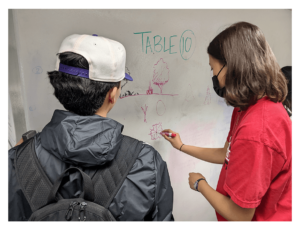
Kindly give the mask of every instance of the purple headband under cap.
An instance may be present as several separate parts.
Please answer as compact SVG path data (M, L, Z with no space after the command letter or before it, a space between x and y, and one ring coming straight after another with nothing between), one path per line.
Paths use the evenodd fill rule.
M59 65L59 69L58 71L69 74L76 76L87 78L89 79L89 70L76 67L74 67L62 64L61 62ZM132 77L126 73L125 72L125 77L124 79L131 81L133 81Z
M76 76L87 78L89 78L89 71L88 69L84 69L76 67L74 67L62 64L61 62L59 65L59 69L58 71L62 72Z

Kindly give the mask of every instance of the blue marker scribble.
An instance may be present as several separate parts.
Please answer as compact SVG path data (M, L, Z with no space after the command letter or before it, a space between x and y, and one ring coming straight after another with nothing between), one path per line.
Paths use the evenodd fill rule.
M32 111L36 110L36 107L35 106L31 106L30 105L29 110Z
M43 71L42 67L38 66L37 66L33 68L32 71L34 74L41 74Z

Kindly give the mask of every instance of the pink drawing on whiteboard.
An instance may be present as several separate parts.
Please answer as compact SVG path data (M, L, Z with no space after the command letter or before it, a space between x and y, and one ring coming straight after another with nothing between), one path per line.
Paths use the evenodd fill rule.
M128 91L127 90L126 94L120 95L119 99L120 98L121 99L129 97L140 96L151 96L148 94L141 94ZM176 96L180 94L164 94L154 93L150 95L152 95L171 96Z
M161 122L157 124L155 124L153 125L151 130L151 127L150 130L150 134L148 135L151 135L151 140L156 140L160 138L161 138L161 134L160 133L163 129L162 130L162 126Z
M147 91L146 92L147 95L153 94L153 88L151 86L151 80L149 83L149 87Z
M148 106L145 104L145 109L142 107L141 107L144 113L144 122L147 123L146 118L146 114Z
M194 99L196 97L194 97L191 85L189 84L186 92L185 101L190 101Z
M148 96L152 95L171 96L176 96L180 94L178 94L162 93L164 85L169 81L169 70L168 66L166 62L164 62L163 58L160 58L153 67L154 68L153 73L152 80L153 84L158 86L160 90L160 93L154 93L154 90L151 85L151 80L149 86L145 93L141 93L135 92L128 90L124 93L119 96L120 99L136 96ZM126 80L126 83L121 87L123 88L127 82Z
M209 87L207 87L206 97L205 100L204 104L207 105L209 105L211 102L211 96Z
M164 62L163 58L159 58L161 59L154 65L153 78L152 80L153 84L157 85L160 89L160 94L162 94L162 90L164 85L169 81L169 70L168 66L166 62Z
M161 116L165 113L166 109L165 104L161 101L163 100L159 100L156 105L156 110L158 115Z

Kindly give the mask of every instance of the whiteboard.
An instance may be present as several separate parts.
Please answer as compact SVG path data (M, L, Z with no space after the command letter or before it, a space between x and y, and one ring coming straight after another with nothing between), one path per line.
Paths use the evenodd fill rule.
M217 96L213 90L208 57L206 50L209 43L216 35L228 26L239 21L246 21L254 24L261 28L273 50L280 66L291 65L291 11L287 10L13 10L13 15L17 45L20 73L24 90L24 106L27 130L33 129L39 131L49 122L55 109L64 109L53 95L53 89L47 77L47 71L54 70L58 50L63 39L72 34L97 34L120 42L125 46L127 54L126 65L126 70L135 80L126 84L122 89L121 98L108 116L124 125L123 134L128 135L151 144L161 155L167 164L174 193L174 202L173 213L176 220L216 220L214 209L202 195L190 189L188 183L188 172L200 172L205 176L212 187L216 188L221 166L207 163L189 156L175 149L155 132L168 128L180 133L183 143L203 147L223 147L228 133L233 108L226 105L223 99Z

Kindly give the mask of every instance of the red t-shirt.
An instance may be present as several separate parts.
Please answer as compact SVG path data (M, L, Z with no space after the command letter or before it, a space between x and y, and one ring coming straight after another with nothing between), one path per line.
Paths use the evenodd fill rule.
M291 211L292 200L291 193L291 167L292 135L292 123L286 111L281 103L274 103L265 97L257 101L255 105L250 106L246 111L240 111L237 107L233 111L230 130L227 139L229 145L226 156L220 175L217 187L217 191L224 195L229 197L238 205L243 208L257 208L252 221L291 221L292 216ZM221 221L227 220L217 213L217 219Z

